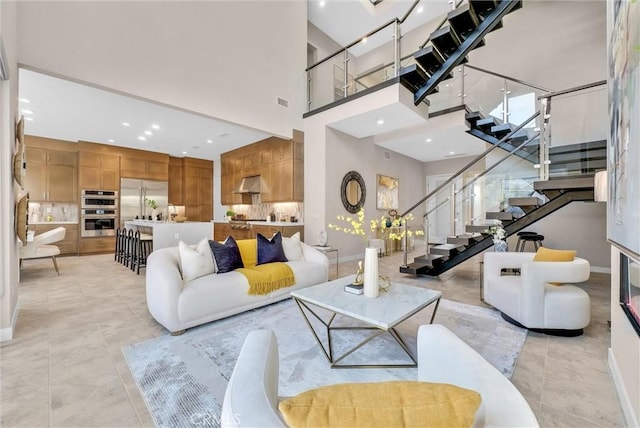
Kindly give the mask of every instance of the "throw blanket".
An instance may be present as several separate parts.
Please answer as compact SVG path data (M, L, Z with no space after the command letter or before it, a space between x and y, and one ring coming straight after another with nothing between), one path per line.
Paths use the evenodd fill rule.
M288 287L295 284L295 277L291 268L284 263L278 262L273 262L254 266L236 269L236 270L245 276L249 283L248 295L264 295L281 288Z

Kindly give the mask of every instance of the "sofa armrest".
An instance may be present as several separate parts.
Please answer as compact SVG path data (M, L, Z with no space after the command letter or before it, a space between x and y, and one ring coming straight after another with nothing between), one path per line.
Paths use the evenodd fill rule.
M233 372L226 389L221 415L221 427L287 427L279 416L278 403L279 359L276 336L269 330L255 330L248 333L239 355Z
M301 244L305 261L307 261L324 265L327 279L328 279L329 265L329 260L327 256L322 252L308 245L301 241Z
M179 268L180 260L177 247L172 247L155 250L149 256L147 261L146 276L146 297L148 309L153 317L162 325L171 332L183 330L178 315L178 301L183 288L183 282Z
M474 426L513 427L537 427L538 423L532 410L522 395L508 379L480 355L444 326L437 324L419 326L417 343L418 363L418 381L446 383L477 391L481 395L482 401L481 406L476 415Z

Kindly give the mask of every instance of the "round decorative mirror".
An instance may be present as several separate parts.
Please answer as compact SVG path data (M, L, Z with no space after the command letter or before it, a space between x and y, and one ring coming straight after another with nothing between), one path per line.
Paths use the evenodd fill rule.
M361 175L355 171L349 171L343 178L341 186L341 196L342 202L346 210L351 213L356 213L364 206L366 194L366 189L364 181Z

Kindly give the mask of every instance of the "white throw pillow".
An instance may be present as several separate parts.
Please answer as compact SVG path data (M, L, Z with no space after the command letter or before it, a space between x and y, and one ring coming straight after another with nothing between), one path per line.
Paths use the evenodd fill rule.
M202 276L214 273L216 271L214 262L210 247L207 239L204 239L195 246L192 246L180 241L178 245L183 281L186 282L190 281Z
M297 232L290 237L284 237L282 240L282 244L286 258L290 261L304 260L304 257L300 239L300 234L301 233Z

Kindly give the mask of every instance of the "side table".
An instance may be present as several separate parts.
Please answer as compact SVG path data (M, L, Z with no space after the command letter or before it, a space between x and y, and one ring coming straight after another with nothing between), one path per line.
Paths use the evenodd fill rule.
M314 248L326 254L333 252L337 253L336 254L336 280L339 276L339 252L338 248L333 247L329 246L325 246L313 245L313 249Z

